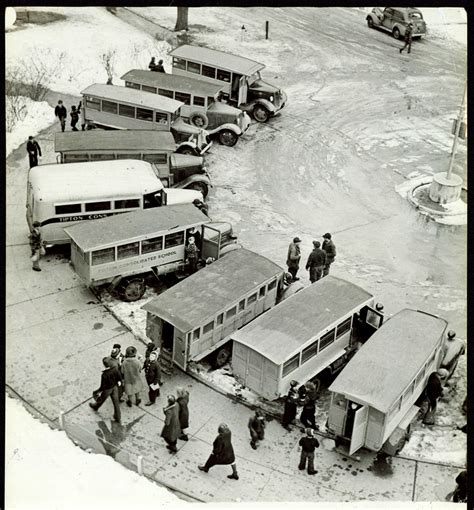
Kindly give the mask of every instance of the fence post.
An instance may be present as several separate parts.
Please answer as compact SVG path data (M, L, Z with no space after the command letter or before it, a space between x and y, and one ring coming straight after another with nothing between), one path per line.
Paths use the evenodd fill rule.
M266 32L265 39L268 40L269 26L269 21L266 21L265 24L265 30Z
M139 475L143 475L143 456L141 455L140 454L137 458L137 470Z
M65 430L64 421L64 412L62 411L60 411L59 416L59 425L61 430Z

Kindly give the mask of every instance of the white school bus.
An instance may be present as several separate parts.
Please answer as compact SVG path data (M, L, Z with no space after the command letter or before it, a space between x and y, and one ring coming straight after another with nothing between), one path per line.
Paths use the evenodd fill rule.
M31 231L34 221L39 221L43 240L47 247L57 244L65 244L70 242L69 236L65 233L64 228L80 221L96 219L120 213L130 212L136 209L145 209L180 203L191 203L197 198L203 200L202 193L196 190L173 189L165 188L149 162L135 160L115 160L109 161L42 165L31 168L28 175L27 187L26 218Z

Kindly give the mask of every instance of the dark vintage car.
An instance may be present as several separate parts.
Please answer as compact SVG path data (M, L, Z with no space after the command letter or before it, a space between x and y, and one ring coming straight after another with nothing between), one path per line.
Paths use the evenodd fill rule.
M383 9L376 7L367 15L366 20L369 28L381 28L390 32L394 38L399 39L404 37L406 29L409 23L413 23L413 38L420 38L426 34L426 24L420 10L412 7L406 8L401 8L387 7Z

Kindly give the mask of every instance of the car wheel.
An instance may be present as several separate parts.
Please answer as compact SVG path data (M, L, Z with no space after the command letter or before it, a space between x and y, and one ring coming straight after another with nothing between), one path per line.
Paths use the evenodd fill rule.
M374 25L373 21L371 17L368 17L367 20L367 24L369 28L373 28L374 26Z
M186 145L177 149L177 152L181 154L188 155L196 156L198 155L196 150L195 149L191 147Z
M123 287L123 291L122 293L124 300L130 302L138 300L144 295L146 288L145 283L143 279L138 278L136 279L126 281Z
M195 126L199 128L206 129L209 123L208 117L204 114L199 112L195 112L190 115L190 123Z
M221 144L230 147L234 146L237 143L238 139L238 135L234 132L230 130L224 130L219 133L219 140Z
M263 122L261 123L267 122L270 116L270 114L267 109L260 105L256 105L253 110L252 112L254 119L258 122Z
M392 32L393 37L396 39L400 39L400 30L396 27L395 27Z
M208 187L205 183L201 182L193 182L186 188L198 191L202 193L204 200L207 196L209 191Z

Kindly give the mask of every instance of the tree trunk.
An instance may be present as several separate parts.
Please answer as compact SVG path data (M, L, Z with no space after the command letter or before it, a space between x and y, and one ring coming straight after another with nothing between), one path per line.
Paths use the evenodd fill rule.
M177 7L177 19L174 31L188 30L188 7Z

